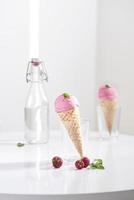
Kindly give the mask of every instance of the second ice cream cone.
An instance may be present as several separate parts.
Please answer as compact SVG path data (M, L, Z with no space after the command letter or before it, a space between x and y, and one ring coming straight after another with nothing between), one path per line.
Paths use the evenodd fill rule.
M111 86L113 85L106 84L106 85L100 87L99 89L98 96L100 101L100 105L103 113L106 127L110 135L112 134L114 122L116 115L116 114L118 107L118 93L115 87Z
M103 113L104 117L106 126L109 133L110 134L112 134L112 131L115 117L118 105L118 102L116 101L103 101L101 102L101 106Z

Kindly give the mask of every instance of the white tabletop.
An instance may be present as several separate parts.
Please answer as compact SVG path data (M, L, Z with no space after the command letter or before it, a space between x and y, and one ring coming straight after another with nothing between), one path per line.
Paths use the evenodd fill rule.
M96 194L134 190L134 171L133 173L134 165L134 136L120 135L118 139L115 138L110 140L101 140L95 137L87 139L89 141L84 142L85 150L85 155L90 157L91 161L96 158L101 158L104 162L105 170L88 170L90 169L76 170L73 161L67 161L68 158L73 159L74 157L78 158L73 146L61 138L60 139L56 137L56 132L51 133L51 139L48 144L42 145L26 145L23 147L17 147L15 143L5 144L0 143L0 194L7 194L30 195L52 196L57 195L78 195L82 194L88 195L92 195ZM59 169L54 169L51 164L51 158L56 155L63 157L65 160L64 166Z

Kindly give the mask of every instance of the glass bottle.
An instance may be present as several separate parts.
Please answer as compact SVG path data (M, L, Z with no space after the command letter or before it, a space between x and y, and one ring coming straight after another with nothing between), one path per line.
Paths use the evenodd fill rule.
M26 76L26 81L30 83L30 86L26 100L24 111L25 129L25 140L29 143L46 143L48 142L49 130L49 104L46 96L43 81L48 81L48 77L47 72L45 66L43 62L37 58L33 58L28 64L28 66Z

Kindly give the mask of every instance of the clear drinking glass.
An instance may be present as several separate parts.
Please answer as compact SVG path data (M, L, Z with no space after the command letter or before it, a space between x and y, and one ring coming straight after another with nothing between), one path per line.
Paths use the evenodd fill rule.
M82 136L84 141L88 141L90 136L90 121L91 120L82 118L81 121L81 130Z
M110 138L112 136L118 136L119 134L119 129L121 114L121 106L118 106L114 112L115 113L111 113L109 117L107 119L106 117L101 106L99 105L97 108L98 125L99 132L101 137L104 138Z
M61 142L64 144L64 149L62 151L63 156L65 159L66 160L70 162L73 161L77 160L79 157L77 151L74 146L74 145L69 136L68 132L64 126L62 122L60 122L60 127L59 134L60 132L59 137L60 137L59 140ZM89 141L90 133L90 120L86 119L83 119L82 117L81 122L81 134L83 143L83 147L84 149L84 144Z
M64 147L62 151L62 156L63 156L65 160L70 161L68 162L76 160L77 155L77 151L76 151L74 146L69 136L68 132L62 122L60 122L59 133L60 133L59 136L59 138L60 136L59 141L65 145L63 145Z

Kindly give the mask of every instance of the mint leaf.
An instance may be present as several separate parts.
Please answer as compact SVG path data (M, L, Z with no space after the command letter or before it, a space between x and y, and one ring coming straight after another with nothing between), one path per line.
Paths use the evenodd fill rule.
M103 163L102 159L95 159L90 165L88 169L105 169L103 165Z
M93 163L91 163L90 165L91 167L95 167L97 166Z
M63 96L66 98L70 98L70 95L67 93L63 93Z
M96 165L95 167L94 163L91 163L89 167L89 169L96 169Z
M95 159L93 163L97 164L95 165L101 164L102 166L103 162L102 159Z
M105 169L103 165L99 165L101 166L97 166L97 169L103 169L101 170Z
M106 84L105 86L106 88L110 88L112 87L108 84Z
M17 143L18 148L19 147L22 147L26 144L22 143Z
M98 169L96 167L92 165L91 167L90 165L90 169Z

